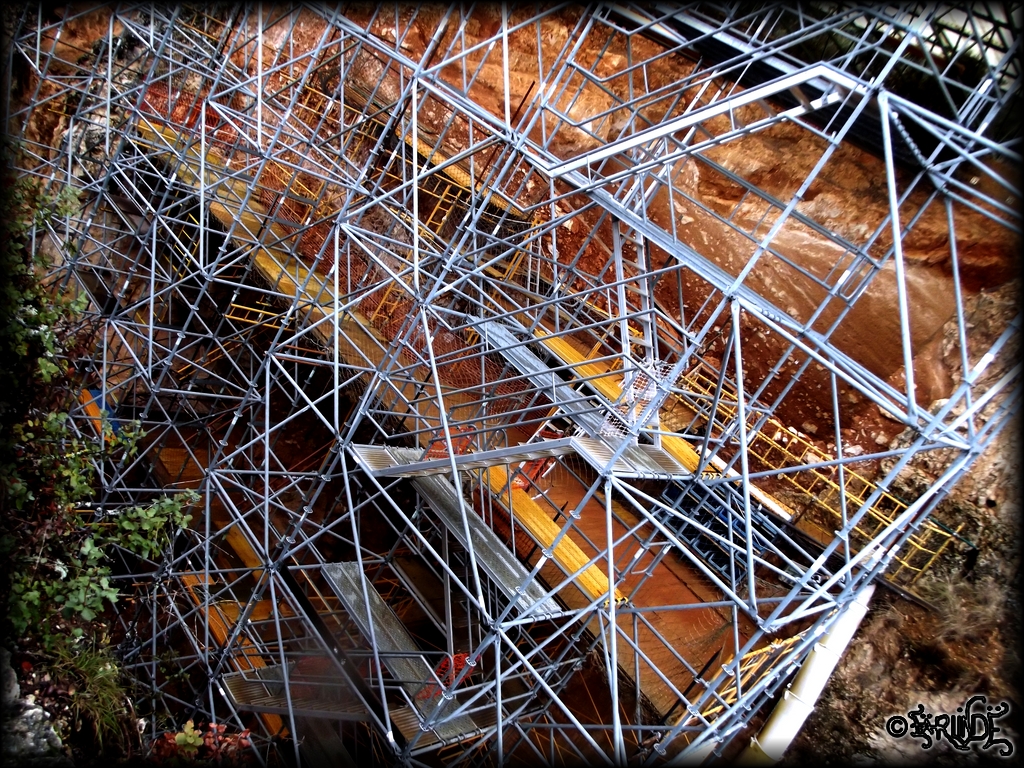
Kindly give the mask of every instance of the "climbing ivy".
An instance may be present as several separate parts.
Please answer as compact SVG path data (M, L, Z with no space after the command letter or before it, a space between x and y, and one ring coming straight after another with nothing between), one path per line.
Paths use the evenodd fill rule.
M170 542L170 535L173 531L187 527L193 516L183 511L184 507L197 501L199 496L192 491L171 497L163 497L146 507L131 507L120 512L115 518L113 535L107 535L107 541L122 547L145 559L154 559ZM83 555L88 547L90 552L98 550L93 538L88 538L83 546Z
M123 423L115 433L106 418L97 421L98 434L78 434L67 416L85 387L74 363L83 351L91 328L82 316L88 298L55 290L42 281L49 267L31 234L59 231L59 220L80 210L78 194L70 185L51 191L29 178L14 173L12 147L4 146L1 187L6 193L0 246L0 354L0 508L0 554L6 558L2 599L9 609L4 634L9 642L35 638L46 650L58 647L64 636L81 637L119 595L112 576L109 556L118 549L149 561L157 558L171 543L174 533L187 525L191 517L183 510L197 499L192 492L159 498L149 505L99 511L92 508L98 465L135 456L142 433L136 423Z
M111 570L106 561L112 547L118 547L145 559L154 559L170 544L175 531L187 526L192 516L182 511L197 500L196 494L189 492L169 497L164 497L145 507L136 506L119 511L111 519L79 523L61 537L51 537L48 542L40 542L35 553L24 552L16 559L9 600L9 620L15 639L30 631L38 635L46 647L52 647L60 621L77 617L87 622L95 619L105 609L105 602L115 604L119 596L111 581ZM74 637L81 637L84 631L80 626L70 630Z

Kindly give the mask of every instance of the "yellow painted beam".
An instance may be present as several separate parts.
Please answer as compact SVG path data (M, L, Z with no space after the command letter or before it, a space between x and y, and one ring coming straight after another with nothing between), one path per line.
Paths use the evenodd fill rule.
M286 603L280 602L276 607L270 600L264 599L256 602L248 618L252 621L265 621L273 617L276 612L283 618L294 618L294 613ZM233 602L225 602L218 605L219 610L232 622L236 622L244 606Z
M246 538L236 525L229 526L225 535L227 542L231 548L247 568L253 569L253 577L257 579L261 577L264 563L259 557Z
M673 435L662 435L662 447L667 452L678 462L691 472L695 472L699 464L699 455L695 449L683 438Z
M621 373L612 374L606 363L590 362L569 342L563 337L546 336L539 330L537 334L540 341L553 353L566 364L572 367L575 373L581 378L597 377L588 382L605 397L612 402L616 402L622 394L622 377Z
M537 331L536 336L545 346L563 362L568 365L582 378L598 376L588 382L599 392L612 403L617 402L622 393L622 373L613 373L605 362L589 361L563 337L548 336L542 331ZM674 435L662 435L662 447L690 472L695 472L699 464L699 455L685 439ZM751 496L786 519L792 519L795 511L762 490L751 484L750 489ZM710 464L719 472L725 471L725 462L716 456L711 458ZM728 476L739 476L734 470L728 470Z
M561 526L552 520L548 513L523 489L512 487L510 498L508 475L503 467L497 466L482 470L491 491L508 508L513 511L515 520L528 530L533 537L548 549L561 531ZM596 564L585 566L590 559L567 534L553 550L553 557L591 599L606 598L608 593L608 575ZM615 598L617 604L626 599L616 587Z

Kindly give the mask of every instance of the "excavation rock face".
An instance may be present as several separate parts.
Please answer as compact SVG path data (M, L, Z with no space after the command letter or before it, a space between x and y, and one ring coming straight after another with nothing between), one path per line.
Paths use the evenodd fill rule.
M845 293L864 290L850 310L842 296L833 298L813 326L846 354L894 387L906 386L895 260L891 257L892 231L885 161L845 141L832 154L806 189L800 189L828 148L824 139L793 123L780 123L708 149L676 165L674 183L701 205L677 197L671 205L656 198L647 210L650 220L675 234L679 241L734 276L754 261L746 284L796 320L806 322L827 297L827 290L813 278L834 285L845 266L853 267ZM600 34L585 37L575 61L589 63L590 70L550 82L551 69L561 52L578 40L584 19L578 11L550 15L539 36L532 27L508 33L507 74L498 56L482 47L467 55L468 62L484 62L468 93L497 119L535 96L538 87L550 94L529 136L566 160L619 137L629 115L615 107L630 98L628 78L619 76L628 63L649 59L643 71L650 93L692 74L695 64L682 56L656 57L658 46L637 36L627 46L621 37L603 47ZM916 178L916 171L899 168L896 173L899 225L918 218L902 242L916 399L925 407L950 393L955 374L942 350L943 337L956 308L951 248L954 244L964 301L1007 284L1016 274L1017 239L1013 232L959 202L951 203L956 241L951 245L946 207L928 182L918 182L906 200L903 195ZM413 61L422 56L442 20L440 8L377 15L368 7L357 21L383 40L396 41ZM814 423L824 434L833 431L829 382L826 370L813 366L776 413L788 424ZM863 444L891 440L901 429L851 390L842 389L841 429L861 428ZM744 324L747 374L753 390L785 352L785 345L756 322ZM469 50L502 29L499 6L480 8L471 21L456 31L454 23L440 38L439 51ZM577 233L559 231L559 258L567 262L577 255L572 246L596 226L597 212L581 213ZM768 198L806 218L806 224L791 216L771 239L768 251L759 254L758 247L780 214ZM696 276L685 278L685 305L698 308L709 292L707 284ZM653 100L634 118L653 126L666 116L666 100ZM769 401L802 361L792 358L766 393ZM676 292L667 290L657 296L664 310L678 317L681 310ZM856 249L883 264L876 272L854 262ZM738 119L751 121L765 117L759 106L740 109ZM578 268L599 270L607 257L581 258ZM454 87L462 87L452 67L440 73ZM763 194L754 195L723 172L734 174ZM711 131L727 129L727 116L708 122ZM993 183L982 176L967 180L981 189ZM302 30L313 38L315 23L309 21ZM837 235L827 238L813 224ZM510 14L509 29L515 28L516 13ZM660 251L663 264L675 259Z
M838 147L806 190L799 189L826 150L826 142L798 125L780 122L765 130L715 146L677 164L674 183L702 205L678 198L671 203L655 200L648 213L652 221L674 232L679 241L735 276L754 260L747 284L793 318L804 322L827 294L808 274L825 281L836 266L852 259L844 242L880 261L893 244L884 160L847 142ZM649 92L670 86L693 73L694 63L682 56L656 57L659 48L649 40L616 38L608 46L600 45L601 35L587 35L575 60L589 63L589 70L549 84L552 67L580 35L586 20L576 9L550 15L538 33L532 26L515 31L516 12L508 18L507 75L499 51L471 50L501 28L500 6L482 6L465 25L450 23L438 37L443 15L441 7L407 8L385 14L370 6L357 6L347 16L413 61L420 61L432 43L441 56L465 49L468 64L484 63L467 92L474 101L501 121L522 103L535 109L541 87L550 93L529 135L560 157L571 158L620 137L629 114L616 106L630 98L628 78L619 75L630 61L649 59L643 70ZM943 326L953 317L955 305L947 211L930 186L919 183L898 210L901 223L919 217L902 242L917 399L925 405L945 396L953 381L940 349ZM850 311L836 298L813 327L827 333L842 351L894 386L903 383L903 362L894 261L889 258ZM978 212L953 202L956 256L965 297L999 288L1015 277L1017 237ZM322 17L306 9L295 14L294 23L278 23L263 36L263 62L310 50L336 34ZM72 72L78 58L109 34L109 11L100 8L69 23L65 36L42 48ZM817 422L830 406L816 396L825 378L811 374L801 395L782 405L787 423ZM791 217L771 239L769 251L758 254L758 245L779 215L764 198L786 205L796 200L794 211L839 236L831 239ZM57 110L36 110L25 136L57 147L63 130ZM782 355L781 343L769 337L746 361L754 385ZM424 131L440 131L452 116L442 105L427 103L422 114ZM254 29L251 44L234 52L231 63L255 74L259 66ZM384 70L381 58L363 52L353 71L376 83ZM665 117L668 101L655 98L632 119L653 125ZM685 304L699 307L709 289L697 278L688 281ZM384 97L397 98L400 73L393 71L382 82ZM668 291L658 297L665 311L679 315L679 297ZM916 176L911 170L899 170L895 181L899 196ZM596 212L584 212L576 229L581 235L593 227ZM843 427L871 409L851 402ZM439 71L450 86L461 88L454 64ZM565 232L560 258L574 257L572 232ZM764 193L757 197L722 173L732 173ZM739 111L740 119L764 117L758 106ZM268 87L280 85L282 73L268 74ZM968 180L980 189L993 183L979 176ZM21 91L31 94L34 83L23 83ZM593 268L606 258L595 254ZM579 268L589 267L585 254Z
M836 264L854 266L851 284L865 278L867 288L850 310L838 296L813 325L846 354L895 387L905 383L895 262L891 257L871 276L852 263L851 246L880 261L893 244L884 160L848 142L841 143L806 189L800 188L827 149L825 140L792 123L782 123L702 151L675 166L675 184L701 205L677 196L671 205L657 198L648 210L649 218L731 275L737 275L753 261L747 284L797 321L806 321L828 294L816 280L836 282ZM586 20L575 10L550 15L538 34L532 26L515 31L516 13L510 14L506 72L499 52L473 48L501 29L500 6L484 6L464 25L451 23L438 35L444 14L440 7L405 7L390 14L359 5L347 15L387 45L396 45L411 61L420 61L433 43L440 56L467 49L466 62L481 69L467 90L471 98L500 121L522 104L535 106L540 88L550 93L529 136L566 160L620 137L629 115L615 107L630 98L628 78L619 75L630 61L650 59L644 70L649 92L681 81L693 72L694 63L681 56L657 57L657 45L636 36L626 47L623 37L599 48L600 35L587 35L575 60L589 63L589 70L549 83L554 62L576 41ZM947 395L954 381L941 349L944 325L952 318L956 307L946 209L927 183L919 184L898 210L901 223L919 217L902 242L916 397L925 406ZM1017 240L1013 232L959 203L952 203L956 254L965 299L1000 287L1015 277ZM294 24L278 23L263 36L263 62L313 49L334 34L323 18L305 9L294 14ZM830 432L827 374L811 367L797 391L782 404L780 415L789 424L813 423ZM784 353L784 344L753 322L745 328L749 382L755 387ZM95 11L76 22L74 40L52 41L52 53L71 67L74 51L86 50L108 30L104 11ZM794 211L839 237L831 239L791 216L771 239L767 253L757 248L779 215L766 198L785 206L795 201ZM863 419L873 422L878 410L846 391L841 427L850 428ZM577 255L571 246L596 224L596 212L584 212L574 235L565 231L558 255L566 261ZM377 83L385 69L382 59L363 51L352 71L368 83ZM422 111L423 131L441 131L452 116L441 104L427 102ZM255 30L248 30L252 43L236 51L231 62L255 75L259 66ZM706 297L709 286L695 277L686 280L685 304L697 308ZM652 125L664 118L668 102L654 99L635 118ZM400 94L399 72L393 70L382 80L382 96L391 100ZM678 316L682 309L674 290L657 296L665 311ZM452 87L464 88L453 65L439 71ZM900 197L915 173L900 169L895 179ZM597 270L605 255L584 256L578 266ZM738 118L752 120L765 116L758 106L741 109ZM30 125L27 135L38 139L57 126ZM722 172L734 174L764 194L754 195ZM728 117L707 123L713 131L723 129ZM993 182L977 176L970 181L981 188ZM890 440L899 429L891 427L883 434ZM277 86L283 74L266 75ZM781 389L784 374L767 394ZM458 140L458 131L449 129L449 140ZM675 257L660 253L665 264Z

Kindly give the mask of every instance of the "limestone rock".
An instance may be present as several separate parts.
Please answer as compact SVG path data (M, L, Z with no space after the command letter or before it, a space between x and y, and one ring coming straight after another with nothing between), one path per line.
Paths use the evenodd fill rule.
M0 732L2 739L2 750L0 754L0 761L5 765L28 766L32 768L69 768L73 765L51 723L49 714L33 703L19 698L19 688L15 674L10 664L10 653L5 649L0 649L0 673L2 677L3 714Z
M10 664L10 652L3 648L0 648L0 704L4 712L17 705L20 695L20 691L16 676Z

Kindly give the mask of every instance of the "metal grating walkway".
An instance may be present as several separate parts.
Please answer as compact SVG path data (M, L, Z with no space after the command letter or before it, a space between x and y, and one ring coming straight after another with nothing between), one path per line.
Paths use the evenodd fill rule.
M529 572L490 528L473 512L465 516L470 538L466 539L460 502L454 485L446 478L435 475L411 479L413 485L463 547L468 549L471 541L477 562L492 581L509 597L515 599L520 611L543 615L558 613L562 610L552 597L545 597L545 590L536 582L528 579ZM418 449L391 449L396 452L403 450L416 453ZM520 585L529 581L528 586L521 592Z
M248 672L242 671L225 674L221 678L225 693L238 710L273 713L285 715L289 713L289 698L292 712L301 716L353 721L369 720L368 715L355 695L345 686L340 686L335 682L330 685L295 678L293 664L289 675L290 697L285 694L281 666L273 666Z
M357 461L364 470L377 477L389 477L393 476L408 477L450 473L452 460L448 457L421 460L417 457L410 459L410 454L400 449L358 444L352 444L350 450ZM574 447L570 437L454 456L457 469L461 471L564 455L573 451Z
M423 658L415 642L395 613L372 587L366 591L369 607L368 615L361 582L362 572L357 562L325 564L322 571L347 611L367 640L372 637L377 651L381 653L383 662L393 677L398 680L423 717L430 715L438 707L432 701L418 699L417 695L424 686L434 682L433 671ZM476 734L480 729L468 714L449 718L444 711L459 706L453 699L444 703L439 714L443 721L431 729L442 742L455 742Z

